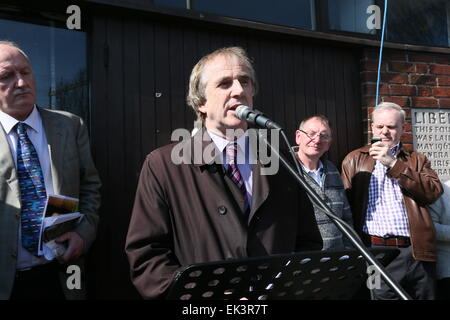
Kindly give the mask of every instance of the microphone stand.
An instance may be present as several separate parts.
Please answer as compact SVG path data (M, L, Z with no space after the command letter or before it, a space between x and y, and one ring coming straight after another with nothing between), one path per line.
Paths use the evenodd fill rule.
M394 290L401 299L406 300L412 299L385 270L383 266L379 263L369 250L365 246L352 228L334 214L333 215L331 208L320 197L310 185L305 181L303 176L299 175L288 162L267 140L263 134L261 134L260 130L257 130L259 136L262 140L280 160L283 165L307 193L314 205L315 205L322 209L327 216L335 223L338 228L350 241L354 246L364 257L368 261L375 266L377 270L390 288ZM283 129L279 129L282 134L284 135Z

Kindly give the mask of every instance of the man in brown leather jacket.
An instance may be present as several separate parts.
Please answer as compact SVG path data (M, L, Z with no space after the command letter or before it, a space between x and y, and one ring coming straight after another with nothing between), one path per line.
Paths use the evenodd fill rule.
M385 102L377 106L372 115L372 131L374 136L378 136L382 140L353 151L347 155L342 164L342 178L352 210L355 228L367 245L376 246L396 246L401 253L387 266L387 270L398 283L415 299L434 299L434 272L436 256L435 233L434 226L426 206L436 201L442 193L442 186L436 173L431 169L429 160L422 154L417 152L409 152L403 148L400 141L405 125L405 112L397 104ZM372 299L398 299L397 295L381 280L381 286L372 290Z

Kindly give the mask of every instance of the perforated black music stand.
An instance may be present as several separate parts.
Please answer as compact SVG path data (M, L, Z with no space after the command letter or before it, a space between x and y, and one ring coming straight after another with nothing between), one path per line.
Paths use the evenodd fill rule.
M318 251L231 260L190 265L177 274L167 296L168 300L237 300L244 297L250 300L332 300L351 299L367 278L367 265L363 257L355 250L347 250L343 251ZM395 248L373 248L369 250L383 266L387 265L399 254L399 250Z

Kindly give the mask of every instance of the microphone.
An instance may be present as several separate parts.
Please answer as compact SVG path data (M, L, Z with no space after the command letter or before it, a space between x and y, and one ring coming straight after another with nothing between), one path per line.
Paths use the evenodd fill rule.
M259 127L270 129L282 129L282 127L275 122L266 117L263 113L255 109L250 108L250 107L242 105L236 108L236 115L239 119L251 124L255 125Z

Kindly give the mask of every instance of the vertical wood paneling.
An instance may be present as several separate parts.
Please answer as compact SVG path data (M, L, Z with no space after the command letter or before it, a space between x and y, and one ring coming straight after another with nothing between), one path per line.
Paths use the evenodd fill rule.
M185 88L184 97L187 95L189 87L189 79L191 71L193 67L196 63L198 59L198 55L197 50L198 46L197 41L197 34L194 29L183 28L183 49L182 53L183 69L183 87ZM191 107L184 102L185 108L184 107L185 125L186 130L192 130L194 121L196 117L195 113Z
M139 37L139 21L125 19L122 24L123 35L122 40L122 92L123 96L120 105L122 111L123 117L120 122L123 127L123 145L120 146L121 150L117 150L118 156L123 158L124 163L122 181L120 182L123 186L123 194L117 194L117 200L122 203L112 210L116 211L114 234L115 242L114 250L117 250L114 261L122 267L116 271L115 280L115 284L122 288L127 288L131 287L129 278L128 263L124 250L124 245L128 228L124 228L129 222L129 215L132 209L138 176L142 164L141 137L141 129L140 120L141 116L140 81L140 59L139 52L140 48ZM118 291L114 296L121 297Z
M128 21L124 24L123 53L123 70L126 70L123 75L124 80L123 85L124 98L123 107L123 120L125 141L123 146L125 154L125 168L126 174L124 182L125 188L124 201L131 204L134 199L135 183L140 170L142 156L141 147L141 141L140 111L141 107L140 102L140 82L139 75L140 71L138 22ZM126 224L128 221L123 219L127 216L122 214L120 217L122 223ZM125 209L128 211L132 208L128 204Z
M295 87L295 75L293 66L294 66L295 55L294 51L294 47L291 43L290 45L283 47L283 53L282 58L284 73L282 76L284 84L283 83L284 90L282 94L285 98L285 118L284 122L286 125L286 134L292 146L295 142L295 132L298 125L295 113L296 111L296 103L295 98L296 94Z
M140 24L139 40L140 46L139 50L140 72L138 76L140 80L139 92L141 109L140 128L141 126L141 150L140 150L142 158L152 150L156 148L157 144L156 122L155 89L155 74L154 33L154 26L151 24L141 19Z
M126 153L125 146L127 139L124 120L126 111L127 101L127 92L124 91L125 87L124 83L126 70L124 60L124 25L122 17L109 17L107 25L108 28L106 41L109 48L109 64L107 69L108 103L105 107L104 115L108 118L107 124L108 166L109 185L105 185L105 194L103 200L109 225L109 230L108 249L110 252L110 262L117 267L114 284L121 287L125 286L124 272L122 269L124 266L123 244L124 235L125 231L122 226L126 217L123 213L129 211L129 204L126 199L127 199L125 184L126 179L130 173L126 169ZM111 299L116 296L115 291L105 292Z
M197 44L198 48L197 53L198 51L198 56L196 60L200 60L198 59L205 55L206 55L211 52L211 47L210 34L208 30L204 30L198 30L198 35L197 40L198 38ZM217 33L216 37L221 37L221 35Z
M104 277L100 276L107 265L111 263L111 252L104 249L109 247L110 231L110 222L107 217L108 206L105 200L107 186L111 185L108 173L108 163L107 142L108 138L107 123L107 118L104 113L106 110L100 106L108 103L108 97L107 76L105 72L105 65L107 62L105 58L106 47L107 18L99 17L92 22L92 29L96 31L91 34L90 41L91 59L90 63L91 67L91 88L93 93L91 102L92 106L91 111L91 133L90 140L93 157L102 182L102 205L99 212L101 222L98 227L98 235L90 252L88 262L89 267L88 272L88 298L104 297L108 285Z
M308 80L303 76L304 72L304 67L303 69L304 61L304 50L303 46L299 45L295 45L294 56L294 62L292 66L295 75L294 79L295 87L295 102L296 100L295 109L295 118L298 123L297 127L305 116L306 112L306 92L305 94L306 89L305 82Z
M106 187L110 200L106 203L109 207L108 213L113 220L120 219L126 202L121 201L125 191L124 182L126 176L125 167L125 159L126 155L124 149L126 141L124 123L124 115L126 111L127 102L125 98L126 94L124 91L124 76L126 69L124 69L123 50L123 25L121 17L120 19L108 18L107 44L109 48L109 66L107 70L108 102L104 113L107 118L108 146L107 152L108 158L108 174L110 182Z
M301 74L305 80L305 99L306 97L305 114L306 116L311 115L316 113L316 74L314 68L314 60L315 52L316 48L309 46L304 46L303 67L303 71Z
M274 88L272 78L272 48L271 44L266 41L261 41L260 46L261 50L260 55L259 69L256 70L258 77L258 81L260 85L260 91L259 91L255 105L255 107L263 111L268 115L273 116L272 104L273 106L273 94Z
M334 95L336 103L336 111L338 112L338 116L336 118L336 130L335 134L334 147L339 155L342 151L341 145L345 143L344 131L346 126L345 121L346 115L347 117L346 110L344 92L344 75L345 69L343 65L342 55L341 52L337 52L334 56L334 61L335 83L335 93Z
M225 46L226 46L226 40L225 40L223 35L218 36L218 35L216 36L212 36L211 39L210 44L211 42L211 51L221 48Z
M182 29L177 26L169 29L169 61L170 89L170 102L172 113L172 121L171 126L172 130L185 127L185 111L186 105L185 101L186 91L184 87L184 81L182 77L184 69L182 56L183 50L183 34Z
M347 106L346 128L347 146L338 156L333 159L339 163L341 163L348 151L364 144L363 128L362 120L362 110L360 106L360 94L359 90L360 86L360 74L358 66L355 62L359 59L358 55L354 52L351 52L345 56L346 62L346 73L347 77L345 81L346 85L345 87Z
M283 68L282 53L283 48L279 41L274 41L271 45L271 74L272 94L272 100L260 108L269 115L269 117L273 118L279 123L285 124L285 110L286 106L285 101L285 69Z
M169 30L167 26L159 24L155 24L154 43L154 49L153 47L155 58L154 62L155 74L153 75L148 75L155 77L155 112L157 131L157 146L163 145L170 141L171 129L172 107L170 103L170 65L171 63L169 59Z
M313 65L315 76L315 90L316 110L315 114L326 114L326 103L329 98L326 94L325 90L325 86L327 75L324 66L326 59L324 52L325 48L320 47L315 50L314 57L314 67Z
M336 101L336 94L337 96L335 82L336 84L336 73L334 67L333 52L326 51L323 62L326 75L324 85L323 83L324 90L323 94L327 97L326 102L326 110L324 113L328 118L332 127L333 135L333 141L328 154L329 159L334 159L335 161L338 157L338 138L341 134L342 128L337 127L337 118L338 114L337 110L339 106Z

